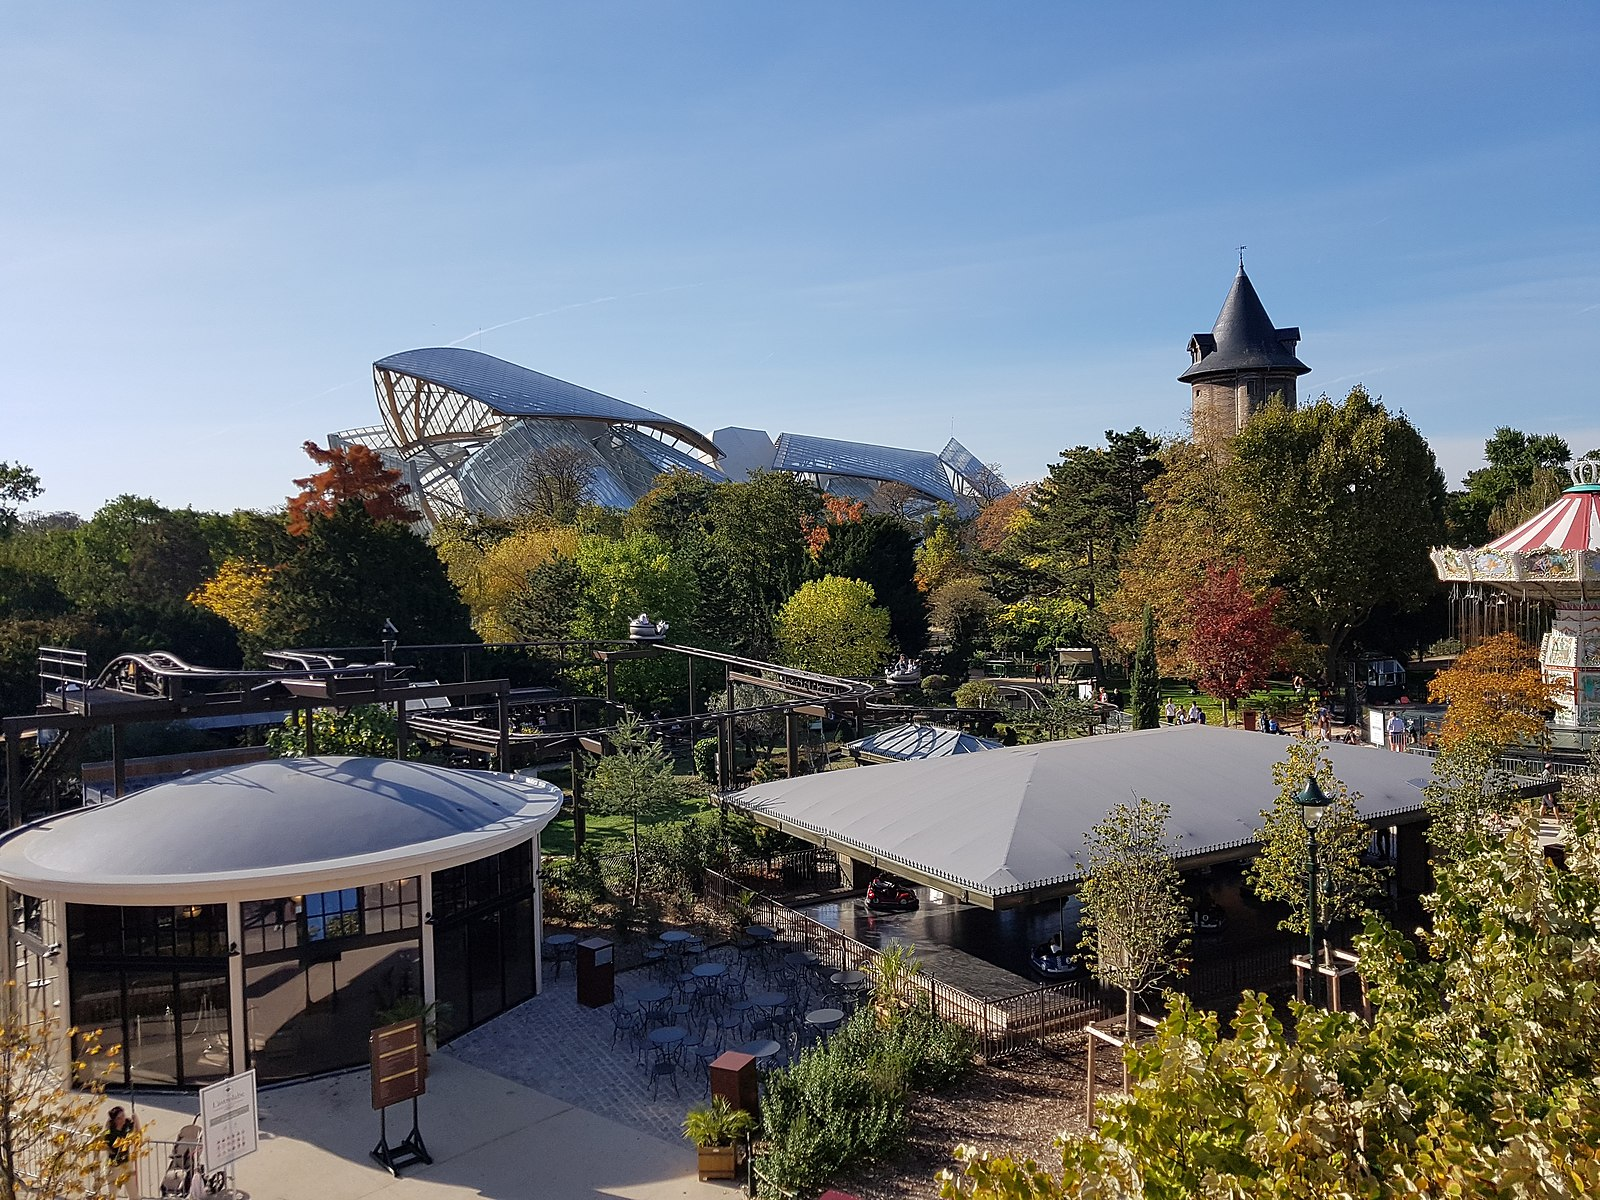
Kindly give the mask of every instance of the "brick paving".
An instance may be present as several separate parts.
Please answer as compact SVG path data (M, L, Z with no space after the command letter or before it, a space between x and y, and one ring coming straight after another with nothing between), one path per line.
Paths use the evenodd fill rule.
M565 963L559 978L553 978L551 964L546 964L545 989L539 996L450 1043L444 1050L462 1061L610 1119L670 1141L681 1141L681 1123L687 1108L706 1099L706 1079L692 1059L677 1077L679 1095L675 1097L670 1082L663 1079L653 1102L647 1067L639 1065L637 1048L624 1036L612 1047L613 1008L590 1009L577 1004L574 968ZM629 995L654 982L643 969L620 973L616 982ZM714 948L713 957L732 958L735 954L731 947ZM739 1035L733 1045L749 1040Z

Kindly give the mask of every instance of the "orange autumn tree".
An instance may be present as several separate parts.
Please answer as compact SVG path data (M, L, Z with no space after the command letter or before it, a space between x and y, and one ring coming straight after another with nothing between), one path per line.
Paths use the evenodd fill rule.
M802 526L809 555L814 561L830 541L832 527L860 522L867 512L865 502L826 493L823 497L823 511L820 518L807 515L802 517Z
M325 450L308 440L303 447L308 456L324 469L310 476L294 480L302 492L288 500L287 529L292 536L302 536L309 530L312 515L331 516L343 503L360 500L373 522L392 521L408 524L418 520L421 514L406 504L404 499L411 491L399 471L385 466L380 456L370 448L360 445Z
M1497 750L1516 744L1540 741L1545 733L1547 712L1552 708L1555 686L1545 681L1535 649L1510 631L1487 638L1458 657L1452 666L1440 671L1429 685L1429 700L1448 706L1440 734L1441 748L1447 750L1470 743Z

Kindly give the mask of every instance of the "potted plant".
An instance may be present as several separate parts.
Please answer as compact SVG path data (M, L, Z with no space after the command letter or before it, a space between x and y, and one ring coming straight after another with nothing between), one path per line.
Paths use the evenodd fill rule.
M699 1180L735 1178L736 1141L754 1128L754 1118L749 1112L734 1108L725 1097L716 1096L707 1104L689 1110L683 1123L684 1136L697 1147Z

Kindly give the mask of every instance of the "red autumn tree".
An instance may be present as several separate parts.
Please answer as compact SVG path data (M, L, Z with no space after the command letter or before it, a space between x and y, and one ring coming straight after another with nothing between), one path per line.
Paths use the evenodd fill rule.
M1229 701L1237 701L1263 685L1276 656L1288 634L1275 620L1282 593L1275 589L1254 596L1242 579L1242 563L1236 562L1225 570L1216 565L1208 567L1205 580L1189 601L1189 631L1185 651L1196 670L1196 682L1203 691L1223 701L1223 722L1227 725Z
M308 531L312 515L330 516L347 501L360 501L374 522L391 521L410 524L422 515L403 500L411 491L398 470L386 467L377 452L360 445L325 450L308 440L303 447L308 456L324 469L310 476L293 480L302 492L288 500L287 530L292 536L301 536Z

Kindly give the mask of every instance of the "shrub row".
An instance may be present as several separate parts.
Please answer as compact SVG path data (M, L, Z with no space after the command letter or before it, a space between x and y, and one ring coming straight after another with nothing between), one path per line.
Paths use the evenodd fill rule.
M912 1005L895 1011L861 1008L826 1041L806 1051L797 1062L768 1076L762 1094L763 1145L757 1162L766 1193L809 1195L819 1191L831 1176L857 1163L870 1162L896 1147L907 1125L911 1095L919 1091L935 1091L955 1083L971 1069L976 1045L968 1030L934 1016L930 1005Z

